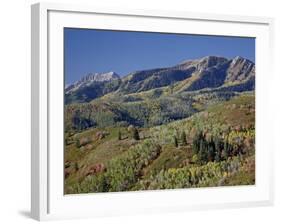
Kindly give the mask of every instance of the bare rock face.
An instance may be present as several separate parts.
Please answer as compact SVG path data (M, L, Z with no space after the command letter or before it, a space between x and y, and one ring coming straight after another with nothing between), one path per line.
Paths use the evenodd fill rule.
M119 80L120 78L118 74L114 72L110 71L112 72L104 73L90 73L87 75L83 77L78 81L73 84L66 86L65 90L67 94L84 87L90 86L93 82L108 82L114 80Z
M232 61L227 71L227 73L226 82L230 82L241 81L248 79L248 77L254 76L255 74L255 64L248 60L241 57L237 56Z
M186 70L192 68L190 67L194 67L197 72L200 71L202 71L208 68L222 64L228 61L226 58L218 56L207 56L202 58L193 60L187 60L180 63L179 65L175 66L176 67L182 70Z
M201 72L207 69L215 66L219 66L226 63L229 60L227 59L222 57L214 56L208 56L203 58L202 58L197 65L197 70L198 68L199 72Z
M81 79L81 82L98 81L97 82L109 81L114 79L118 79L120 78L118 74L114 72L110 71L112 72L104 73L91 73Z

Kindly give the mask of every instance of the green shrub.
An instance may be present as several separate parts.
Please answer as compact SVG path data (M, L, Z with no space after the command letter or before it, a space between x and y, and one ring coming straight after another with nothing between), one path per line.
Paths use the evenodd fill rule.
M114 192L121 191L130 190L137 181L141 173L142 169L155 159L156 159L161 152L161 148L158 144L154 144L150 141L146 140L141 144L139 144L133 147L128 151L114 158L106 165L107 171L103 173L96 175L86 177L83 181L74 188L74 193L89 192Z

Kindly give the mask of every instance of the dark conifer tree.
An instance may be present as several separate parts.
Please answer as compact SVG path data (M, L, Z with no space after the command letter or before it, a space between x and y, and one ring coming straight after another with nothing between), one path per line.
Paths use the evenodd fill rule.
M137 128L134 128L133 133L133 139L138 140L140 140L139 132L138 132Z
M118 140L122 140L122 135L120 129L118 132Z
M220 149L219 151L215 151L215 160L216 162L220 162L221 160L221 156Z
M208 157L207 152L207 146L206 142L204 138L203 137L200 141L200 147L198 155L199 162L200 161L203 163L207 161L207 155Z
M176 137L177 136L172 137L174 138L174 146L177 147L178 147L178 141Z
M184 130L181 134L181 140L183 145L187 145L186 134Z
M214 149L212 145L209 145L208 148L208 161L213 161L215 157L215 153Z
M192 148L193 150L193 154L198 154L200 149L200 144L201 140L205 137L203 137L202 132L198 132L200 133L197 133L193 141Z

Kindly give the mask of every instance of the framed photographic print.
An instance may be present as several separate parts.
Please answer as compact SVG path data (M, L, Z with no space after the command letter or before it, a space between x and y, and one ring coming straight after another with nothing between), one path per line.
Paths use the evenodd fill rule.
M176 12L110 9L100 9L89 7L41 3L32 5L32 216L40 220L64 218L89 217L188 210L197 209L270 205L273 201L273 189L272 148L268 128L271 121L270 110L267 106L267 92L270 87L272 52L272 39L273 19L267 18Z

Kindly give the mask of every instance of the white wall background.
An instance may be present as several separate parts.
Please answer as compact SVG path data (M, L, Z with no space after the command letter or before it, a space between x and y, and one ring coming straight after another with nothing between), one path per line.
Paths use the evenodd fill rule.
M37 2L29 0L1 0L0 10L0 116L0 223L30 223L35 222L29 218L30 198L30 4ZM94 4L99 6L146 9L180 10L186 11L231 14L275 17L276 21L275 34L275 76L272 82L271 100L272 114L276 121L272 126L271 130L275 144L275 171L276 177L275 182L276 198L274 207L268 207L203 211L196 211L192 212L142 216L110 218L104 218L96 220L79 220L79 223L130 223L222 223L243 223L281 223L281 199L280 192L281 176L279 172L281 168L281 155L278 142L281 136L280 123L281 108L280 110L281 79L278 73L278 66L280 58L281 20L279 1L275 0L252 1L248 0L234 0L230 1L222 0L125 0L80 0L79 4ZM79 1L73 0L58 0L55 2L68 2L75 3ZM58 222L60 223L77 223L77 220Z

